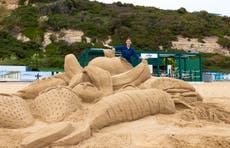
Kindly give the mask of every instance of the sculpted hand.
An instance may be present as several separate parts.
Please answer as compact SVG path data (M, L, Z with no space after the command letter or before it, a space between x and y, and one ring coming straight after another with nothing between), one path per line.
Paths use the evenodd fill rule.
M112 48L112 46L110 46L107 44L103 42L103 46L105 47Z

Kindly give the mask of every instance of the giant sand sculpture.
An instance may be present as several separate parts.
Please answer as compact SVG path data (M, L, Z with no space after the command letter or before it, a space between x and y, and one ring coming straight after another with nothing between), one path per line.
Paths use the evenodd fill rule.
M47 124L38 130L25 135L21 140L19 146L24 147L41 147L50 145L57 146L74 145L89 138L95 132L105 127L123 122L133 121L144 117L159 114L171 114L175 113L178 107L191 108L189 109L197 108L193 105L198 102L202 102L202 97L196 91L193 86L184 81L171 78L164 78L152 77L148 68L147 61L143 60L139 65L133 67L122 58L114 57L113 53L106 53L107 57L100 57L93 59L86 67L82 68L73 54L65 56L64 72L47 78L35 81L28 86L14 94L0 94L0 128L11 128L15 129L20 128L31 127L36 126L35 122L37 121Z

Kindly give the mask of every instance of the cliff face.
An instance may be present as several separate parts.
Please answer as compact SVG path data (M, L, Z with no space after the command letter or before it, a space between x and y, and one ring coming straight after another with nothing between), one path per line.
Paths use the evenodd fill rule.
M54 37L56 41L60 41L61 40L65 41L69 43L81 42L82 40L82 38L84 34L82 31L77 30L73 30L69 29L69 30L64 29L59 32L60 33L50 31L46 32L44 36L43 46L46 46L50 44L51 43L52 43L51 39L50 39L52 35Z
M199 39L192 38L192 39L181 37L183 36L179 36L177 37L178 41L173 41L172 44L172 48L179 49L181 49L188 52L195 52L212 53L217 53L223 55L228 56L230 55L230 51L226 48L224 48L217 43L218 37L212 36L214 37L206 37L204 38L202 43L197 40Z
M2 5L6 7L8 9L15 9L19 6L18 5L19 0L0 0L0 7Z
M8 5L16 4L14 5L18 4L18 0L0 0L0 3Z

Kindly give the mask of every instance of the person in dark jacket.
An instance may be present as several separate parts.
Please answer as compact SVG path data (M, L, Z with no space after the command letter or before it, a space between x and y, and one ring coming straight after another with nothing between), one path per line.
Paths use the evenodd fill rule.
M103 44L105 47L113 49L111 48L113 48L118 51L121 51L122 57L126 59L128 62L132 64L131 57L132 56L133 56L137 59L141 59L139 55L135 52L135 50L132 45L131 39L129 38L127 38L125 44L126 45L116 46L109 46L108 44L104 44L103 42Z

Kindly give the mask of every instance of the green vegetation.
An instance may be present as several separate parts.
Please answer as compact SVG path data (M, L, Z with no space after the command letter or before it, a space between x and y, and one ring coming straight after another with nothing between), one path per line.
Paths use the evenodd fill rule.
M204 71L211 71L226 72L230 72L230 57L228 57L216 54L203 54L203 67Z
M217 42L217 43L221 45L225 48L226 48L230 49L230 40L228 38L220 37Z
M69 44L63 41L57 42L51 44L46 47L45 52L41 50L41 45L33 41L28 42L24 43L23 42L18 40L10 34L9 33L4 31L0 31L0 64L9 65L27 65L32 68L34 69L47 68L51 68L62 69L63 67L64 61L64 57L66 54L73 53L76 55L79 55L81 51L85 49L86 48L90 48L90 44L84 43L85 42L79 43L77 43L69 45Z
M10 11L5 8L4 6L0 6L0 22L6 17L10 14Z
M40 46L40 45L32 41L25 43L22 42L18 40L10 34L9 33L4 31L0 31L0 64L11 65L11 64L18 65L28 65L33 68L34 66L33 61L31 61L31 57L36 53L41 54L41 50L39 50Z
M56 42L48 45L45 50L45 57L42 59L45 61L39 62L42 64L41 67L48 67L57 68L62 68L64 63L64 56L67 54L73 53L74 54L77 56L80 55L80 52L87 48L90 48L91 45L87 43L81 42L83 43L78 43L70 44L70 45L63 41L59 41L61 42Z
M39 60L39 67L44 68L62 68L63 58L65 54L73 52L77 55L87 47L102 47L101 41L108 39L110 35L112 39L112 45L118 45L123 43L125 38L129 36L132 38L135 49L148 50L159 50L159 46L162 46L165 51L173 50L171 47L171 41L176 40L176 36L179 35L190 38L198 38L199 42L204 42L203 38L207 36L216 36L220 37L218 43L224 47L230 48L230 40L224 37L226 36L230 36L230 18L225 16L221 17L204 11L189 13L185 8L181 8L175 11L169 10L163 10L152 7L133 6L132 4L123 4L119 2L108 5L94 1L84 0L61 0L57 1L53 0L41 0L43 1L33 0L29 1L30 6L24 6L24 0L20 0L20 7L12 11L10 16L0 17L0 25L4 31L13 35L21 33L31 39L32 41L39 48L29 47L30 50L39 52L39 55L34 56L34 59ZM44 32L48 30L58 31L64 28L65 29L76 29L84 31L84 36L92 38L92 45L86 44L85 42L73 44L68 44L62 41L58 42L52 37L52 44L48 45L45 49L41 50L41 44L44 38ZM217 70L219 71L230 70L229 58L218 55L208 55L204 54L204 70ZM18 59L25 61L25 57L19 57L17 51L11 49L8 51L1 51L2 56L9 59L12 54ZM13 46L5 44L0 48L4 49L13 48ZM19 48L22 46L28 46L29 43L24 43L21 42L18 50L25 48ZM43 21L39 21L42 16L48 16L48 20ZM4 39L1 36L0 41L1 45ZM32 6L33 3L36 3L36 7ZM28 64L28 61L22 64ZM10 44L12 37L8 43ZM216 61L214 59L218 57Z

